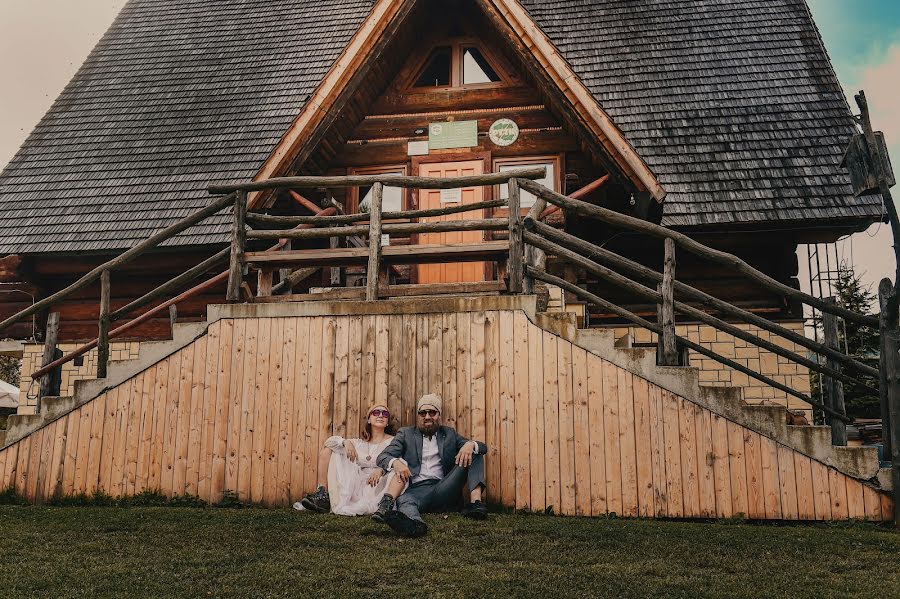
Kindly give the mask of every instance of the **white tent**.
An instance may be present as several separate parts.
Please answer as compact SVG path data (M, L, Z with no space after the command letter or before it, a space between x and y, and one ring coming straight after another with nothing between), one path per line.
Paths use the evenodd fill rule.
M20 392L18 388L4 381L0 380L0 408L18 408L19 402L19 394Z

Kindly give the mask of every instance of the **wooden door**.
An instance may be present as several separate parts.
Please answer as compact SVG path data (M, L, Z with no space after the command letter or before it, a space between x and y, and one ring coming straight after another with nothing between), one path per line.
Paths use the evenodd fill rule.
M463 263L431 264L419 265L417 282L421 284L485 281L485 262L467 262ZM469 204L483 202L484 187L471 187L456 190L419 190L419 209L434 209L460 204ZM450 177L483 175L483 161L474 161L422 164L419 168L419 175L427 177ZM477 244L484 241L484 231L466 231L462 232L430 233L419 235L417 243L422 245L433 244ZM424 222L432 222L483 218L483 209L474 211L421 219Z

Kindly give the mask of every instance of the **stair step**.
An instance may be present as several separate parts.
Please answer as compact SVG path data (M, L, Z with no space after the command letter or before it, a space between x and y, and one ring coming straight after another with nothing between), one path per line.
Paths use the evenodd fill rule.
M43 424L43 416L36 414L27 415L19 414L13 414L8 417L5 443L10 444L21 439L38 428Z
M73 396L46 396L41 401L41 413L48 421L56 418L66 413L75 407L76 403Z

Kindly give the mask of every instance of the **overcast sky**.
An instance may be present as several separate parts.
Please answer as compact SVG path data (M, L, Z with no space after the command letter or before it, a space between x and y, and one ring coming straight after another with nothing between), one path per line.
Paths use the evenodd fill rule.
M0 80L3 84L0 94L0 165L6 164L75 72L124 4L125 0L0 0ZM900 0L808 0L842 84L849 97L858 90L865 88L873 114L874 127L886 132L895 166L900 164L900 18ZM839 245L839 253L872 283L893 273L890 229L885 225L855 236ZM900 196L899 187L894 194Z

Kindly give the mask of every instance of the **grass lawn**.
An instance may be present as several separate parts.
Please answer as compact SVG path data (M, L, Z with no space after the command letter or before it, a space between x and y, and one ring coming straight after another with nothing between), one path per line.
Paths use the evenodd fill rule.
M866 524L765 526L736 523L694 523L639 520L608 520L508 514L493 515L487 523L470 522L456 515L427 517L432 529L425 539L397 539L387 529L366 519L324 516L281 510L173 508L36 507L0 506L0 597L84 597L139 596L229 597L368 596L377 595L456 597L655 596L698 597L739 596L788 596L797 597L900 596L900 533Z

